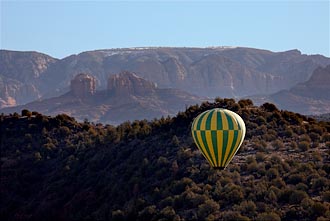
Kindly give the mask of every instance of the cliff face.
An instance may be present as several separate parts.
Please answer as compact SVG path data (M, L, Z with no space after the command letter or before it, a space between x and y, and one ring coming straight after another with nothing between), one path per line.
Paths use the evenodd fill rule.
M107 89L109 94L115 96L127 97L128 96L143 96L148 95L154 92L155 92L156 86L155 84L140 77L139 77L134 73L126 71L124 71L120 73L115 75L111 75L108 80L108 84Z
M48 69L48 68L58 60L47 55L35 52L19 52L3 50L0 50L0 107L12 106L18 104L23 104L34 100L40 98L42 94L39 88L39 84L38 80Z
M74 79L72 79L70 84L71 92L72 92L74 96L82 98L84 98L92 95L95 94L96 90L95 79L93 76L86 74L83 73L76 75Z
M192 74L189 75L189 81L191 86L192 84L195 92L199 94L211 95L216 96L217 94L224 97L239 97L245 94L250 94L267 93L276 90L276 86L281 78L279 77L275 77L268 73L264 73L243 65L222 55L208 55L192 65Z

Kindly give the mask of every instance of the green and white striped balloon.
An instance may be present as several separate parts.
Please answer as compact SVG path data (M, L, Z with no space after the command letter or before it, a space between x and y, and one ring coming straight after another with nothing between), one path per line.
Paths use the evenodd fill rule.
M193 121L191 131L192 131L192 135L197 146L204 156L208 161L213 168L222 169L226 168L236 153L243 142L245 136L246 130L245 124L241 117L237 114L227 109L216 108L211 110L206 111L197 116Z

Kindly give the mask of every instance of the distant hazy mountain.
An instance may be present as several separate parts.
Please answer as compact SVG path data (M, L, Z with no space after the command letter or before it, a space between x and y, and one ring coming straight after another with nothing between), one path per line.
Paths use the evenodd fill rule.
M303 83L300 83L296 85L289 90L283 90L266 97L257 97L253 100L257 101L257 103L261 103L266 101L274 103L280 107L280 108L305 114L315 114L330 113L330 65L324 68L320 67L315 70L309 80Z
M51 97L60 95L69 91L70 80L79 73L84 72L95 76L97 90L105 89L109 75L118 73L124 70L133 71L139 76L156 83L159 88L177 88L201 96L240 97L255 94L269 94L277 92L283 89L289 89L297 84L308 80L316 67L330 65L330 59L320 55L303 55L297 50L276 53L271 51L248 48L215 47L211 48L134 48L101 50L84 52L77 55L72 55L63 59L55 59L43 54L32 52L17 52L0 50L0 107L26 103L41 97Z
M97 122L116 124L129 120L147 119L149 120L163 116L174 115L179 111L184 109L186 106L200 103L202 99L177 89L159 89L154 83L145 80L133 73L129 72L124 72L111 76L108 81L108 89L95 92L87 85L90 78L86 75L79 75L72 81L78 81L78 85L71 86L71 90L67 93L60 96L38 101L32 102L25 105L1 109L1 112L8 113L19 112L23 109L27 109L33 111L37 111L49 115L55 115L64 113L74 117L81 121L86 119ZM80 81L81 88L79 88L79 81Z

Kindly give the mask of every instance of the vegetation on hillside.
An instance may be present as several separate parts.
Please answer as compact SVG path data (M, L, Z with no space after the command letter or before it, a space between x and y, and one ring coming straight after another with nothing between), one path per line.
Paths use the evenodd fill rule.
M0 220L169 220L330 220L330 122L320 121L291 112L278 110L273 104L266 103L256 108L251 101L216 98L213 103L204 103L190 107L176 116L147 121L126 122L116 127L109 125L94 124L87 121L79 123L67 115L49 117L23 109L22 114L0 115L1 172L0 189ZM201 112L216 107L226 108L236 112L244 119L247 129L246 138L240 150L228 167L222 171L211 169L193 142L190 132L191 121Z

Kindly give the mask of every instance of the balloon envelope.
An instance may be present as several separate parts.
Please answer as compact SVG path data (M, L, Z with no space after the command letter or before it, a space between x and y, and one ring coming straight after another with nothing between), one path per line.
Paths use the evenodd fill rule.
M220 169L224 169L229 163L237 152L243 141L245 136L246 130L244 122L241 117L237 114L227 109L215 108L216 109L209 110L202 113L195 118L192 124L192 128L191 129L193 138L197 146L204 156L208 161L212 167Z

